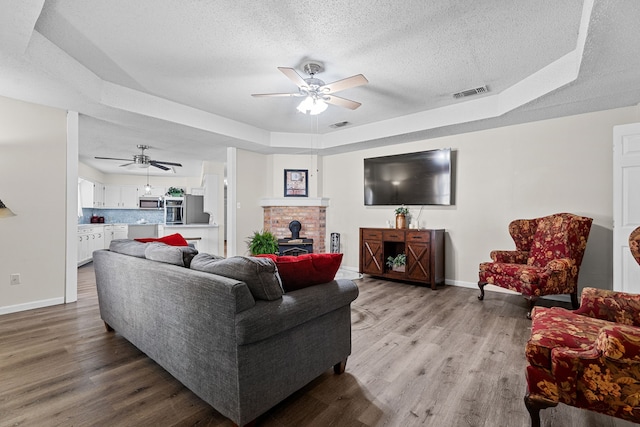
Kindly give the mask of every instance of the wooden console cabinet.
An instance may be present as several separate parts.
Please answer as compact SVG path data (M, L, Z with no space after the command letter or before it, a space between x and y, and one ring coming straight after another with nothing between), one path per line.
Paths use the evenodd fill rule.
M439 284L444 284L444 229L427 230L405 229L371 228L360 228L360 245L359 272L362 273L391 279L422 283L430 285L432 290ZM406 255L406 265L404 271L396 271L386 265L387 258L403 253Z

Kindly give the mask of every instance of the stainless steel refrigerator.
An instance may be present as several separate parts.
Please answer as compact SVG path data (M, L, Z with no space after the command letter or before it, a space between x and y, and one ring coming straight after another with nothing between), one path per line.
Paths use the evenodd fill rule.
M203 211L204 200L204 196L198 195L185 195L184 200L184 224L208 224L210 220L210 214Z

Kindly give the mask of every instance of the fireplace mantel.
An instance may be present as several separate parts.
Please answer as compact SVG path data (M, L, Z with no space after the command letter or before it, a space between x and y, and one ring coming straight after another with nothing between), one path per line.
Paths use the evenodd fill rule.
M260 207L278 206L295 207L310 206L329 207L329 199L327 198L296 197L283 197L281 198L265 198L260 200Z

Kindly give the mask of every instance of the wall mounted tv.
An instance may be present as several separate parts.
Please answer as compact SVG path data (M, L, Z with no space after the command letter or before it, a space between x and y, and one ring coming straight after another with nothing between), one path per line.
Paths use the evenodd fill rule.
M364 159L364 204L369 206L380 205L453 205L452 154L451 148L419 152Z

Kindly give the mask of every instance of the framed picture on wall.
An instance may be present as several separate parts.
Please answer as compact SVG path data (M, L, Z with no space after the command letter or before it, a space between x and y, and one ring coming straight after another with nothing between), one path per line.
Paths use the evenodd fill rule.
M288 169L284 169L284 197L308 197L308 170Z

